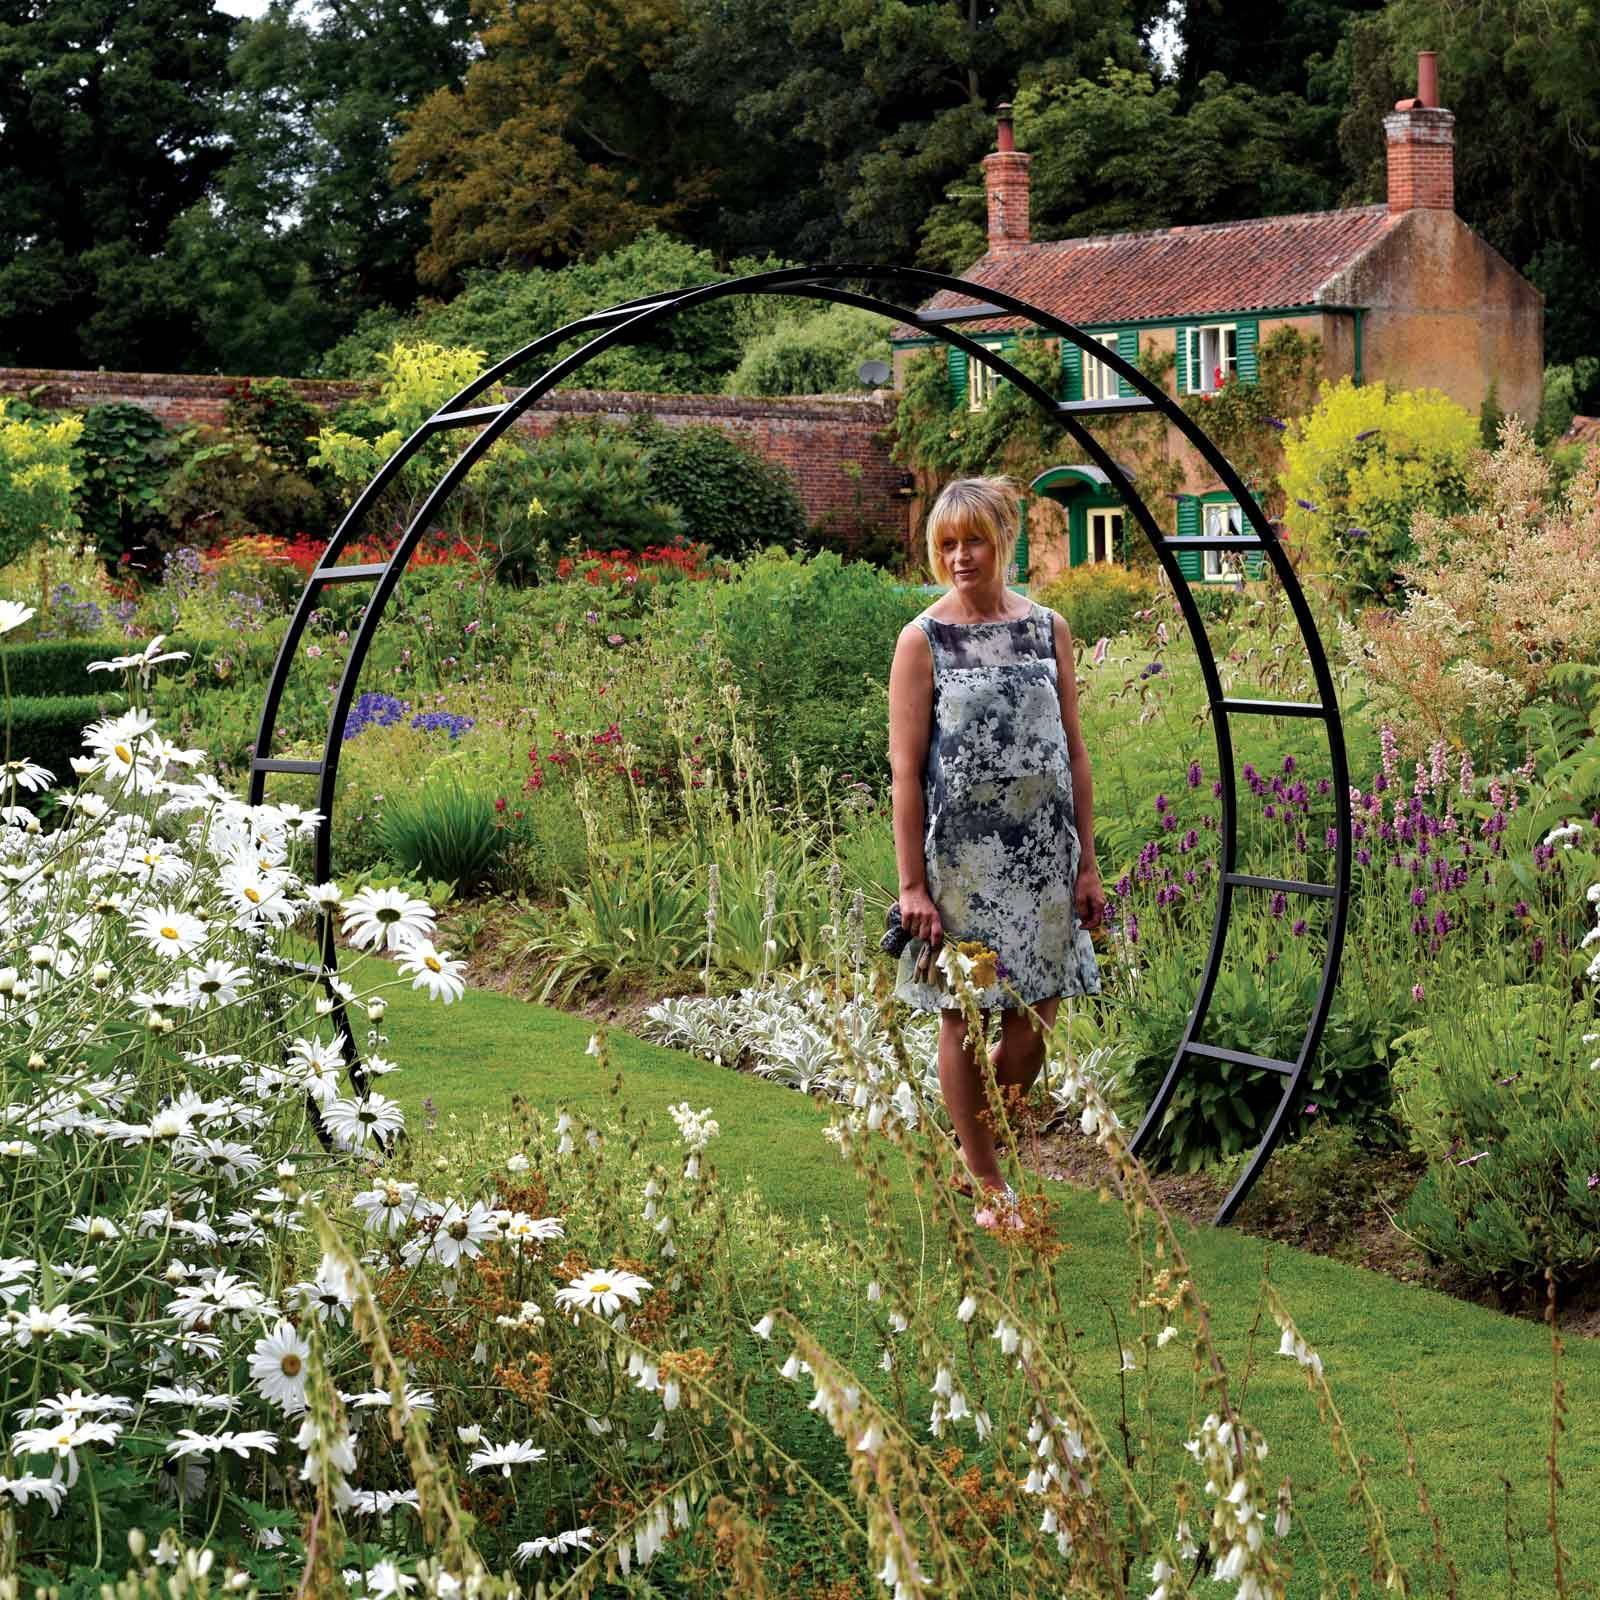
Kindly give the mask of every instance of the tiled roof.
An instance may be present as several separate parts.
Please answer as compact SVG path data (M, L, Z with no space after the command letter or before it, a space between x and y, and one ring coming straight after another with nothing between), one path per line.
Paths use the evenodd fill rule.
M1316 304L1323 287L1381 238L1397 221L1384 204L1364 207L1032 244L1001 255L985 254L959 277L1023 298L1079 326ZM963 296L942 290L920 308L926 310L971 303ZM982 329L998 331L1028 325L1015 317L983 322ZM915 338L921 330L898 323L892 337Z

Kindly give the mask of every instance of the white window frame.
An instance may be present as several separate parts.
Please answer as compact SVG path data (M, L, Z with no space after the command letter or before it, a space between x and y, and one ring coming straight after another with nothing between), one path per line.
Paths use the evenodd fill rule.
M1118 376L1109 366L1085 352L1083 356L1083 396L1085 400L1102 400L1115 398L1119 395ZM1101 345L1115 351L1118 344L1118 335L1114 333L1092 335L1093 339Z
M968 392L968 409L972 412L984 411L993 398L1002 379L995 371L984 362L969 354L967 368ZM985 346L986 350L990 348L1000 352L1003 346Z
M1107 542L1108 554L1104 563L1097 563L1093 524L1096 517L1110 518L1114 517L1122 519L1122 531L1125 537L1126 515L1122 506L1087 507L1085 514L1085 565L1105 564L1117 566L1118 560L1115 548L1115 539L1119 530L1113 529L1108 530Z
M1238 375L1237 324L1232 321L1191 325L1186 332L1188 347L1186 353L1187 392L1193 394L1216 393L1218 387L1212 380L1218 367L1222 369L1224 382ZM1211 336L1211 359L1205 359L1207 335ZM1230 338L1233 347L1230 354L1228 348Z
M1236 502L1202 502L1201 509L1201 533L1210 537L1242 534L1246 531L1241 507ZM1203 550L1202 555L1202 575L1206 582L1235 582L1242 574L1237 566L1230 569L1225 562L1225 556L1232 553L1218 550Z

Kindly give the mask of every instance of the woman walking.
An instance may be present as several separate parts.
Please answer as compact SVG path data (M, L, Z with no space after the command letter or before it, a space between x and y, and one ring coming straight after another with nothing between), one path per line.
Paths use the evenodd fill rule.
M901 631L889 677L889 745L901 925L912 936L900 953L895 995L913 1007L941 1012L938 1060L942 1093L969 1173L981 1189L975 1220L980 1226L1020 1226L1015 1194L1000 1174L985 1093L963 1015L936 962L944 940L978 941L998 955L997 980L977 991L986 1038L992 1010L1001 1009L1001 1040L992 1060L1001 1094L1026 1097L1044 1060L1044 1037L1004 991L1004 979L1050 1028L1062 996L1101 992L1090 932L1103 921L1105 902L1093 845L1091 775L1078 721L1072 637L1062 616L1007 589L1004 579L1018 535L1019 495L1009 479L959 479L945 486L927 518L927 547L930 570L951 589Z

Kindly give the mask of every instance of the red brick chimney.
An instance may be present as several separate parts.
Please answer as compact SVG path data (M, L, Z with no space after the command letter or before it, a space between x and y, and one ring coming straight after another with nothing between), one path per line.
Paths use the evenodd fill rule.
M1394 213L1418 208L1448 210L1454 209L1453 178L1454 114L1438 105L1438 83L1436 53L1427 50L1418 56L1418 96L1397 102L1394 111L1384 118L1387 146L1388 209Z
M1003 103L997 110L997 149L983 159L987 199L988 250L992 254L1007 254L1030 243L1029 192L1028 168L1032 155L1015 151L1010 103Z

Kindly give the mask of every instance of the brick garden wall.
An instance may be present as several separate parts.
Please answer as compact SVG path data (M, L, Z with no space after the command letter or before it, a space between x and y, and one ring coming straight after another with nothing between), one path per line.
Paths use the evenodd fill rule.
M546 396L520 425L535 436L549 431L558 417L602 415L620 422L639 412L650 412L666 425L712 424L746 441L765 457L789 471L811 522L832 525L830 541L848 549L867 533L884 532L906 538L907 502L894 494L902 470L891 462L885 432L894 415L896 396L881 390L869 397L735 398L710 395L655 395L610 391L558 390ZM0 368L0 395L30 395L36 403L55 408L81 408L112 402L137 403L169 424L220 424L231 391L244 380L232 377ZM330 410L361 391L357 383L296 379L293 386L308 401Z

